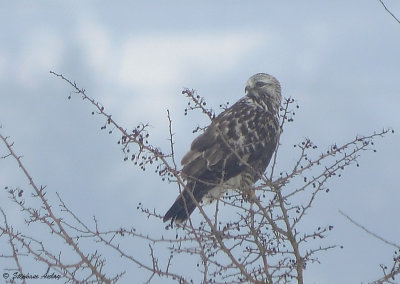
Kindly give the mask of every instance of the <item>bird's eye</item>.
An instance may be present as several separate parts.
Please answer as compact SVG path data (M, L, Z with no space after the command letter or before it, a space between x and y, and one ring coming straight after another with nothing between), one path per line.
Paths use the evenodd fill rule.
M267 83L259 81L260 82L256 82L255 86L258 88L262 87L267 84Z

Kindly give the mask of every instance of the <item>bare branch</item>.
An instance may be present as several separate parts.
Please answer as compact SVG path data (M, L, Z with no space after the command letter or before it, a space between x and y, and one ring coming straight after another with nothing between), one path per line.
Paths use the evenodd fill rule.
M382 0L379 0L379 1L387 12L391 15L391 17L395 19L396 22L400 24L400 20L390 11Z
M311 212L312 206L321 192L328 192L327 181L334 177L340 177L345 168L351 165L358 165L357 158L365 151L373 150L373 140L392 131L387 129L365 136L358 136L341 145L333 145L320 153L317 146L307 139L291 147L278 143L268 173L257 173L241 156L221 132L222 141L239 161L262 178L253 188L235 189L226 193L216 204L211 213L198 202L186 184L187 177L183 176L176 161L171 113L167 109L168 135L167 154L151 143L148 123L140 123L130 131L115 121L102 104L87 95L85 90L62 75L51 71L50 73L68 83L73 88L73 92L96 109L91 114L97 114L105 120L102 130L107 129L110 134L116 131L125 162L130 161L144 172L147 167L153 167L161 179L176 184L180 193L186 191L198 209L201 221L190 218L184 224L175 226L169 225L161 236L150 235L132 228L120 227L105 230L99 220L94 215L92 221L85 222L67 206L57 192L59 213L55 211L46 196L45 186L37 186L18 156L14 151L8 137L0 136L9 151L0 158L14 158L33 188L32 199L40 201L40 208L30 206L28 200L23 198L23 190L18 188L7 189L10 199L26 217L26 225L38 224L50 230L51 236L63 240L67 245L54 253L38 238L17 232L8 222L5 212L0 207L5 225L0 225L0 237L5 236L10 249L9 256L5 253L0 257L9 258L18 271L24 271L20 257L31 257L64 276L69 282L100 283L114 283L124 275L124 270L113 277L106 276L105 269L106 260L101 251L111 252L107 257L115 255L147 273L147 283L160 279L172 279L180 283L191 283L198 279L204 283L287 283L294 280L302 284L304 270L309 263L319 263L318 255L338 246L335 245L321 245L320 240L326 237L334 226L322 225L308 231L300 230L300 225ZM184 112L199 110L212 121L215 117L214 110L207 108L206 100L193 90L185 89L182 93L190 100ZM284 99L280 113L279 122L281 130L293 120L297 106L292 98ZM144 242L149 251L146 256L130 254L122 240ZM287 151L293 150L294 164L284 167L288 170L276 173L282 147ZM180 271L175 258L183 257L196 259L198 269L191 271ZM161 222L164 216L155 209L150 209L140 202L137 208L144 217ZM383 281L388 281L400 272L399 261L395 256L392 267L381 266L384 274ZM96 243L96 251L84 252L79 242L87 241ZM77 258L69 263L61 256L65 248L71 249ZM360 225L341 212L344 216L370 234L384 240ZM195 132L206 129L197 125ZM235 213L227 216L225 209ZM385 241L398 249L398 245ZM219 107L227 109L228 103ZM212 185L225 186L221 183Z
M339 212L342 215L352 223L370 235L391 246L392 246L395 248L400 250L400 245L394 243L387 240L375 233L369 230L364 226L357 222L349 216L342 211L340 209Z

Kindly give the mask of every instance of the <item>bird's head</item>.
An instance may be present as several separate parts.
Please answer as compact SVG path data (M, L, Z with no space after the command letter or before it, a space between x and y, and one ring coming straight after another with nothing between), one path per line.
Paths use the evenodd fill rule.
M274 77L268 74L264 73L259 73L250 77L247 82L245 89L246 95L253 99L257 103L267 108L271 111L278 112L281 101L281 89L279 81ZM273 110L270 109L272 106Z

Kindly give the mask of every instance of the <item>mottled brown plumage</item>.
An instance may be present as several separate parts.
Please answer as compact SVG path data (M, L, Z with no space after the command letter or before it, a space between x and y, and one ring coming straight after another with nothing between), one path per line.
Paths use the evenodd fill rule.
M163 221L181 222L186 221L197 206L188 191L190 190L197 202L219 198L227 189L237 188L243 190L249 189L261 176L266 170L278 142L280 131L278 119L278 114L281 101L280 83L271 75L260 73L249 78L245 89L246 95L233 105L217 116L202 134L193 141L190 149L182 159L182 174L187 182L186 188L178 197L175 202L165 215Z

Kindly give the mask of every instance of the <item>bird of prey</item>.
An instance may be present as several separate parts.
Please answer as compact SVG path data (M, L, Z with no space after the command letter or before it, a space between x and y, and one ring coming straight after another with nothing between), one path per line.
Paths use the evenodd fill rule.
M264 73L252 75L248 80L245 89L245 96L214 118L205 131L192 142L190 150L185 154L181 161L183 167L181 172L186 182L185 188L165 215L163 221L171 220L171 222L181 223L187 220L196 207L195 199L198 204L205 201L211 201L218 198L229 189L238 189L244 191L251 189L253 185L264 173L276 148L280 134L279 117L279 110L281 102L281 90L279 81L272 76Z

